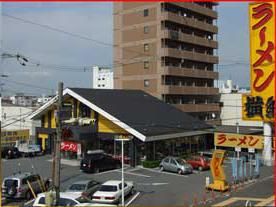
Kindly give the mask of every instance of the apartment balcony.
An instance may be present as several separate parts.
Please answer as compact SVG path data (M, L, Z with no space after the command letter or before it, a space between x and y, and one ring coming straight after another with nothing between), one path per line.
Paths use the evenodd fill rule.
M187 86L169 85L163 85L163 94L177 94L182 95L180 94L191 95L217 95L219 94L219 90L218 88L210 87L203 87Z
M185 112L213 112L220 111L220 107L219 104L215 103L211 103L213 104L174 104L172 105L179 109Z
M189 34L186 34L184 33L171 30L162 30L161 33L161 38L164 38L176 40L183 42L189 43L192 44L206 47L216 49L218 48L218 42L213 40L209 40L204 38Z
M161 21L169 20L170 21L187 26L204 31L211 32L209 33L217 34L218 32L218 27L211 24L210 24L196 20L196 19L186 17L175 14L171 12L162 12L161 17Z
M164 75L177 76L185 77L200 78L217 80L219 75L218 72L203 70L196 69L184 68L170 66L167 66L163 67L163 73Z
M199 5L193 3L187 2L170 2L171 4L181 7L187 8L187 9L192 11L198 13L208 16L214 19L217 19L218 17L218 16L217 12L208 8L205 8Z
M214 64L218 64L218 58L217 56L200 53L190 51L186 51L172 48L162 48L161 51L161 56L173 57L183 59L183 58L188 59L193 61L204 62Z

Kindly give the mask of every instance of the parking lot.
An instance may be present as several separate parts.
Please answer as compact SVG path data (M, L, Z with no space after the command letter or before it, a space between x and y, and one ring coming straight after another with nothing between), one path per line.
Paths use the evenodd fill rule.
M182 175L166 172L162 172L158 169L147 169L140 167L132 168L126 165L125 170L125 181L134 181L135 192L132 196L128 197L125 202L127 206L132 205L145 205L149 206L170 205L189 205L197 203L197 204L208 201L213 202L214 199L218 199L228 195L226 194L205 191L205 180L207 176L211 176L210 170L201 172L195 170L193 174ZM42 157L28 158L22 158L10 160L2 160L3 178L19 171L24 172L32 171L38 173L44 177L51 177L52 172L51 169L52 162L50 156L40 156ZM112 170L95 174L87 174L80 171L79 166L67 164L62 164L61 173L61 189L64 190L71 184L76 181L89 179L93 179L102 182L109 180L121 180L121 169ZM260 180L273 175L272 167L262 167ZM228 179L231 178L231 165L226 163L224 168ZM7 205L22 205L24 201L7 203ZM271 181L271 186L267 185L266 189L274 189ZM234 189L238 191L240 189Z

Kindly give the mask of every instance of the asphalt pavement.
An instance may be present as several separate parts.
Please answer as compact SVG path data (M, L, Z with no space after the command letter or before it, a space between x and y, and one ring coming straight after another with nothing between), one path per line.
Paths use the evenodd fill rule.
M125 180L134 182L136 193L133 197L129 197L125 202L129 205L152 206L179 205L197 205L202 204L211 205L224 200L232 196L232 193L224 194L217 192L206 192L205 187L205 181L206 177L211 177L210 171L206 171L200 172L196 171L192 174L186 175L179 175L174 173L164 172L160 172L159 169L145 169L140 167L132 168L128 166L125 169ZM22 158L10 160L2 160L2 176L5 177L10 175L19 171L24 172L32 171L39 174L44 177L51 177L52 173L51 166L52 166L51 157L47 155L45 156L30 158ZM61 190L65 190L69 185L76 181L89 179L93 179L102 182L109 180L121 180L121 170L117 169L106 172L101 172L97 174L87 174L80 171L78 166L65 165L61 164ZM248 183L242 186L238 186L235 190L238 196L242 191L247 197L250 196L261 197L270 196L273 191L273 182L271 182L273 174L273 167L261 167L261 177L255 182ZM231 168L230 164L225 164L224 170L230 184L232 182L231 175ZM18 201L7 203L7 205L19 205L24 203L26 201ZM247 185L249 190L244 192L243 191ZM260 187L253 187L260 184Z

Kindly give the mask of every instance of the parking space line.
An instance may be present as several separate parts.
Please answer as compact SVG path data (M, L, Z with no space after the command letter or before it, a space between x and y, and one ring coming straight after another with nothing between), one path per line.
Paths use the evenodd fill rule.
M140 192L137 192L132 198L129 202L127 202L125 206L127 207L128 206L140 195Z
M25 203L24 202L24 206L27 206L31 203L35 201L35 199L33 199L29 201Z
M112 172L122 172L120 170L116 169L112 170L102 172L92 174L94 175L99 175L106 174Z
M150 178L151 176L141 174L129 172L128 171L124 173L126 174L138 176Z
M128 170L127 171L127 172L131 172L136 171L141 169L139 168L133 168Z
M186 175L183 175L175 174L167 172L154 170L147 168L140 168L142 169L157 173L161 174L165 174L175 176L183 177L187 178L190 176Z

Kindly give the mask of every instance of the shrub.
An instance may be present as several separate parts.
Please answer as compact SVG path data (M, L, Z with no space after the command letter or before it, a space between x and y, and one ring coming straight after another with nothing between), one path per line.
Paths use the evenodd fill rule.
M154 168L159 167L160 161L156 160L146 160L142 162L143 167L148 168Z

